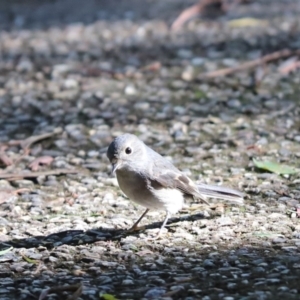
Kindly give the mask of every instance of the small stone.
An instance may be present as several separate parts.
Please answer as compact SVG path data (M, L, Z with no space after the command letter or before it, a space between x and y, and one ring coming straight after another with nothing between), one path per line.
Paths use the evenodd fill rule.
M285 292L289 290L290 289L286 286L282 286L277 288L278 291Z
M65 80L64 83L64 87L67 89L73 89L78 87L78 83L75 79L69 78Z
M124 91L126 95L135 95L137 94L137 90L136 90L135 86L131 85L127 85L129 86L126 86Z
M146 111L150 108L150 103L148 102L138 102L134 104L134 108L137 110Z
M204 64L205 60L204 58L200 57L193 57L191 61L192 65L196 66L200 66Z
M237 99L232 99L227 102L227 106L231 108L240 108L241 106L241 102Z
M134 285L134 281L130 279L126 279L122 281L122 285L128 286L129 285Z
M186 113L186 108L182 106L174 106L174 108L173 108L175 113L180 114L178 115L182 115Z
M296 135L298 136L294 136L294 141L299 142L300 144L300 135Z
M282 250L289 251L295 251L299 248L296 246L284 246L286 247L281 247Z
M192 81L194 78L194 71L193 67L190 66L184 70L181 75L181 78L186 81Z
M283 237L277 237L273 239L272 242L274 244L278 244L287 242L285 241L287 240Z
M228 289L235 289L237 286L237 284L235 283L228 283L227 286Z
M281 280L277 278L272 278L265 280L269 283L275 284L281 282Z
M277 213L273 213L269 215L269 218L280 218L284 215ZM286 202L292 199L288 197L280 197L279 196L278 201Z
M15 183L17 186L17 187L22 188L33 188L34 186L34 185L33 181L24 179L22 180L16 180Z
M193 56L193 52L191 50L187 49L179 49L177 52L177 56L180 58L185 59L189 59Z
M203 262L203 266L206 267L214 267L215 265L213 261L209 259L205 259Z
M222 217L217 220L217 224L220 226L226 226L233 225L234 223L230 217Z
M31 61L27 59L25 59L21 60L18 64L17 67L16 67L19 72L29 72L33 70L33 65Z
M291 155L291 151L287 150L289 149L282 148L279 150L279 154L282 156L287 157Z
M265 101L264 105L266 108L270 108L274 109L277 105L277 101L275 100L268 100L266 101Z

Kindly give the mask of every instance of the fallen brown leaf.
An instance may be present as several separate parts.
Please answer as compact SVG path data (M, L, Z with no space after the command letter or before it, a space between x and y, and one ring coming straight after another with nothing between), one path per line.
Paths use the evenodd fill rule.
M148 71L155 72L161 69L162 65L161 62L157 61L155 62L154 62L145 66L142 69L141 67L141 71Z
M298 58L299 57L292 57L288 59L279 66L278 71L283 75L287 75L296 70L299 68L300 68L300 62Z
M44 165L49 165L53 162L54 158L50 156L42 156L35 159L29 164L29 168L33 171L38 171L38 168L39 170L41 164Z

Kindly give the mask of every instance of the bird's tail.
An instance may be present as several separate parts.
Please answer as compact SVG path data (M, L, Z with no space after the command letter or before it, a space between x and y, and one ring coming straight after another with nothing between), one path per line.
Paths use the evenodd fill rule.
M198 184L197 186L200 194L208 197L222 199L231 202L235 204L242 205L244 204L244 194L236 190L225 187L203 184Z

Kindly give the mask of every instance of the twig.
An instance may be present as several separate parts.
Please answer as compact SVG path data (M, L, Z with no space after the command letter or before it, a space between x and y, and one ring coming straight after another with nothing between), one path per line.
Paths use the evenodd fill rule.
M225 68L210 72L200 75L200 79L211 78L221 77L233 74L234 73L247 70L252 69L260 65L262 65L278 59L285 58L294 55L298 55L300 54L300 50L292 51L294 50L285 49L283 50L274 52L257 59L243 63L235 67L233 67Z
M287 75L292 72L296 70L296 69L300 67L300 60L299 62L298 57L291 57L278 68L279 73L281 73L283 75Z
M207 7L215 5L217 7L214 9L218 9L224 12L228 11L229 10L235 6L241 3L246 3L250 1L244 0L235 0L231 6L226 2L228 1L220 0L200 0L198 3L182 11L181 13L172 24L171 26L171 30L175 32L177 31L189 20L204 12Z
M176 19L171 26L171 30L174 31L176 31L180 29L183 25L186 22L190 19L200 14L203 9L204 5L205 4L200 2L196 4L190 7L189 7L183 11L181 13ZM204 2L208 2L207 0Z
M53 131L55 132L40 134L41 135L32 136L28 138L21 142L21 144L20 144L23 150L28 149L32 146L31 145L41 140L46 139L53 136L57 134L57 132Z
M7 144L0 145L0 158L6 166L10 166L10 169L20 162L24 157L30 153L30 147L35 143L44 139L46 139L55 135L61 132L61 129L57 129L52 132L29 137L23 140L12 140L6 143ZM23 149L23 153L14 161L13 161L6 155L5 151L8 147L9 146L19 146Z
M277 117L285 115L289 112L293 110L295 108L295 104L293 103L290 104L290 105L286 107L281 110L277 111L273 111L275 112L269 114L267 117L267 119L273 119Z
M24 178L35 178L41 176L57 175L64 174L68 174L77 173L80 171L73 169L56 169L55 170L43 171L35 172L31 172L11 173L0 173L0 179L14 180Z
M45 133L38 135L29 137L23 140L13 140L8 142L7 144L10 146L20 145L23 150L29 149L31 146L33 144L41 140L46 139L55 135L59 133L61 131L57 130L53 130L55 131L49 133Z

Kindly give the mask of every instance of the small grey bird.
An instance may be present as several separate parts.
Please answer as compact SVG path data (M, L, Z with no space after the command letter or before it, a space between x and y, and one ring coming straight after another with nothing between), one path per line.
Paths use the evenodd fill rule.
M107 156L112 165L112 173L116 173L117 178L120 188L129 199L147 208L140 218L137 220L130 230L137 230L140 222L150 209L157 210L165 210L166 216L158 234L158 237L166 224L171 214L175 214L183 207L184 201L184 196L190 196L199 198L207 204L205 197L220 198L240 205L243 204L243 193L229 188L204 184L196 184L188 177L180 171L168 160L147 146L136 136L132 134L123 134L114 139L107 149Z

